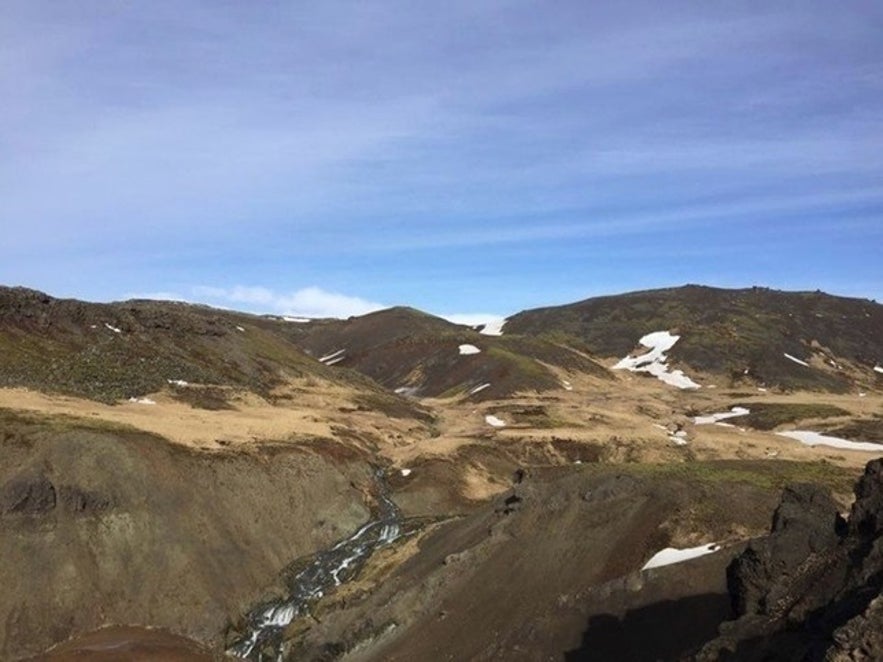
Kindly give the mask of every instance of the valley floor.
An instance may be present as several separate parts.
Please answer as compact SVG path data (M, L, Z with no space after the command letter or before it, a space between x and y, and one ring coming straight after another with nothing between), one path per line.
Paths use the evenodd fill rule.
M393 660L440 659L583 659L588 649L623 645L614 633L634 622L660 617L669 601L697 617L695 640L670 641L661 630L655 633L663 657L682 655L712 637L727 613L724 568L751 538L765 533L783 486L808 481L831 489L844 513L851 502L852 483L867 462L883 453L801 443L776 432L807 429L851 441L880 442L883 394L782 393L715 388L681 391L640 375L618 373L613 382L560 372L565 389L477 403L455 398L424 400L429 418L366 406L356 391L315 378L290 380L265 397L229 389L218 409L192 407L172 388L113 405L17 388L0 389L5 464L0 468L2 585L17 587L0 600L0 656L16 660L106 625L157 626L202 643L176 652L181 660L220 653L242 629L244 616L255 604L282 595L297 562L343 538L367 520L377 501L370 488L372 468L382 466L393 498L409 524L409 534L374 554L354 581L333 591L285 630L286 649L301 659ZM722 550L686 564L641 572L644 562L664 547L687 547L716 542ZM50 659L73 659L64 656L118 635L108 632L58 648ZM173 645L156 636L125 630L134 647ZM731 414L709 424L695 419L713 414Z

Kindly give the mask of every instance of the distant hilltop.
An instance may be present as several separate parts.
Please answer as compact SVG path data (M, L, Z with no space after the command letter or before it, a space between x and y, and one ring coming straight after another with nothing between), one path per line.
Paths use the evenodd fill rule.
M272 389L279 374L312 375L411 397L466 397L476 400L504 397L523 391L544 391L569 388L561 374L581 373L602 381L615 378L616 369L626 369L682 389L721 385L768 389L843 392L883 387L883 306L870 300L834 296L819 292L784 292L764 288L726 289L689 285L586 299L577 303L518 312L495 329L458 325L409 307L398 307L347 319L312 320L250 314L176 302L136 300L112 303L90 303L54 297L31 289L0 287L0 339L4 352L0 384L55 390L108 401L148 394L176 381L241 387L264 395Z

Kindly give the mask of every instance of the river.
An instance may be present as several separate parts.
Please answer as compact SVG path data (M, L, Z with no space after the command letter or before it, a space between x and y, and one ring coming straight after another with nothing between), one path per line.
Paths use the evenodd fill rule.
M330 548L316 553L308 565L295 575L289 583L287 596L282 599L262 604L250 612L246 618L248 624L244 634L227 652L232 655L257 662L283 660L283 631L293 620L309 613L309 605L330 590L354 578L374 551L396 540L402 534L402 514L390 497L382 469L374 472L377 495L377 516Z

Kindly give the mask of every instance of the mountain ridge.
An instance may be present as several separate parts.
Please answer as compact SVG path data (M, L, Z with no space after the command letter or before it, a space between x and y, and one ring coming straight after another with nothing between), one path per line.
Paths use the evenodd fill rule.
M840 392L880 387L883 373L875 369L883 359L883 306L871 300L833 296L820 291L789 292L760 287L733 289L688 285L589 298L569 304L525 310L508 318L501 336L488 335L411 307L398 306L346 319L317 319L298 322L195 304L136 299L105 304L55 298L33 289L0 287L0 338L7 350L7 365L23 353L40 368L34 373L20 368L17 375L0 375L6 385L35 385L41 380L104 399L135 396L163 385L154 371L165 370L164 379L233 384L266 393L279 370L343 379L347 367L389 390L424 397L464 396L477 400L562 388L561 371L586 373L601 379L611 378L597 358L621 358L634 350L643 336L665 329L680 337L666 353L675 366L733 385ZM137 358L153 376L128 386L115 385L102 392L86 382L106 380L123 360L110 341L125 332L145 342L159 342L163 349L152 352L142 341ZM85 336L91 333L114 360L97 360ZM180 377L172 365L150 366L162 352L186 368ZM157 333L174 340L171 346L161 345ZM473 355L458 355L458 346L468 346ZM246 326L255 337L245 342ZM52 339L51 348L39 344Z
M575 303L524 311L508 318L505 329L509 333L540 336L551 331L575 338L597 356L622 357L629 353L645 334L668 329L682 336L669 353L671 358L696 370L724 375L732 383L748 382L771 387L844 392L858 384L873 385L877 379L873 369L883 357L883 306L871 300L840 297L817 292L786 292L759 287L732 290L693 285L586 299ZM799 362L811 357L818 357L811 370Z

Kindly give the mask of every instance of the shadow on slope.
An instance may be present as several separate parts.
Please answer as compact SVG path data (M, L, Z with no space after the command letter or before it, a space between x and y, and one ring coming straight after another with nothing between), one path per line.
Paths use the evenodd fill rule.
M627 662L656 662L660 660L676 660L693 652L709 639L716 636L718 626L730 616L729 597L726 593L712 593L685 597L677 600L667 600L637 608L628 612L621 618L611 614L602 614L591 617L579 648L566 652L564 658L568 662L608 661Z

